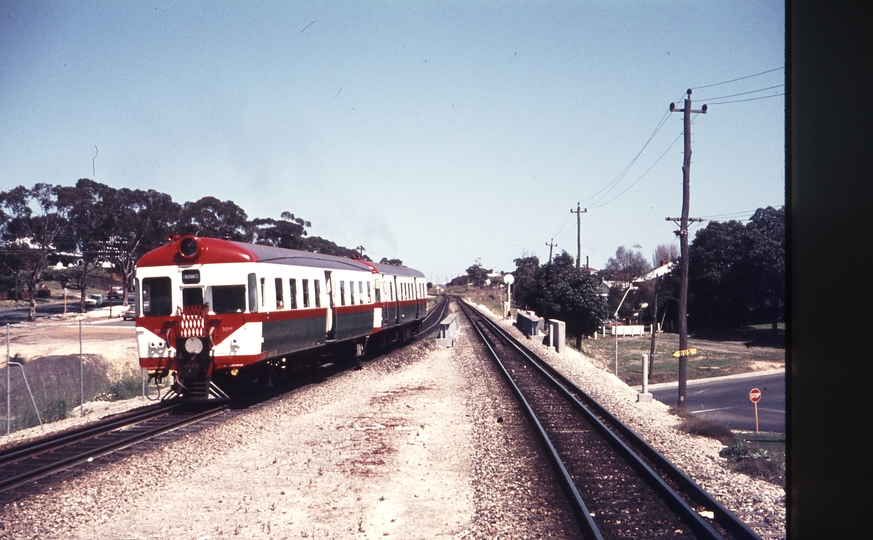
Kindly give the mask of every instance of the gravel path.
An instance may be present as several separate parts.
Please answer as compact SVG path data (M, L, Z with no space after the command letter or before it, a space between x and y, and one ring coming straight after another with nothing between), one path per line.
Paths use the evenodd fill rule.
M492 366L478 359L476 347L463 326L457 347L438 350L431 339L365 364L362 370L344 372L323 383L302 388L197 433L178 436L161 447L124 450L120 459L99 458L79 472L61 472L51 486L31 485L10 494L0 494L0 538L160 539L271 538L515 538L572 537L572 530L563 526L564 502L542 484L551 474L531 452L529 430ZM719 442L679 435L663 403L636 404L636 392L570 350L562 355L544 354L649 440L766 537L785 537L784 490L728 471L720 465Z

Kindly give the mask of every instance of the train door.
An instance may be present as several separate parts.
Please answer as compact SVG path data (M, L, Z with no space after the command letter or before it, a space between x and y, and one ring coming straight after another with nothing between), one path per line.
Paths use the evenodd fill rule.
M388 313L386 299L387 301L387 288L385 291L385 296L383 299L383 293L382 289L383 285L383 280L377 276L374 281L374 299L376 307L381 313L379 314L380 324L381 327L386 327L388 320Z
M332 280L332 276L330 271L325 271L325 283L328 300L326 323L326 337L329 341L335 339L336 327L336 313L334 297L334 288Z
M394 324L399 324L401 321L401 284L397 282L397 277L395 276L393 277L392 288L393 293L392 295L394 315Z

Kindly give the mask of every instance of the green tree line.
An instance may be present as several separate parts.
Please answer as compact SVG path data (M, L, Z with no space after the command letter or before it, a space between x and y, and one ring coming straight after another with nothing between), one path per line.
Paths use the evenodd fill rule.
M79 179L73 187L40 183L30 188L20 186L0 193L0 285L9 291L14 284L30 293L29 320L34 320L39 284L45 281L58 281L62 285L80 289L84 308L86 279L98 266L108 261L122 278L126 301L137 259L145 253L165 243L174 234L222 238L348 257L358 253L326 239L308 234L311 223L286 211L278 218L249 218L246 212L232 201L209 196L182 204L173 201L170 195L153 190L115 188L87 179ZM397 259L382 259L387 264L403 264ZM54 269L58 262L63 263L64 270Z
M712 222L698 231L689 247L688 323L691 331L735 329L754 324L770 324L775 335L778 323L784 319L786 298L785 209L760 208L746 221ZM577 338L577 346L583 336L593 334L600 325L614 317L624 321L650 325L655 320L675 329L678 310L679 284L679 265L675 263L671 272L658 279L642 279L655 267L678 262L676 247L663 245L652 254L652 265L639 251L620 246L604 268L595 272L575 267L573 257L564 252L542 266L534 255L515 259L513 295L515 306L524 309L534 309L540 316L565 320L568 334ZM472 283L479 274L472 268L467 270Z

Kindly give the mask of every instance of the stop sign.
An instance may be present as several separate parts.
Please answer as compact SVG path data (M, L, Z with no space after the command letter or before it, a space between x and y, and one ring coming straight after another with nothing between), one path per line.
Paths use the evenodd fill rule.
M758 388L754 388L750 391L749 395L749 399L754 403L756 403L760 400L761 396L761 392Z

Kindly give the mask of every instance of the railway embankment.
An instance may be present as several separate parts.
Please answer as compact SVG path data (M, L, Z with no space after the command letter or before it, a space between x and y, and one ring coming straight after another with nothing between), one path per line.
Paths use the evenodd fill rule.
M313 385L306 386L198 433L179 437L162 445L137 446L95 460L84 467L60 473L55 479L20 488L0 498L0 538L194 538L231 536L251 538L396 538L450 536L459 538L536 537L549 533L536 528L549 508L538 497L537 483L542 474L526 456L524 420L510 396L501 392L501 378L474 350L462 327L456 347L441 350L429 339ZM719 441L677 432L678 419L663 403L637 403L635 390L574 350L558 355L533 342L535 348L657 448L765 538L785 538L785 491L780 487L727 469Z

